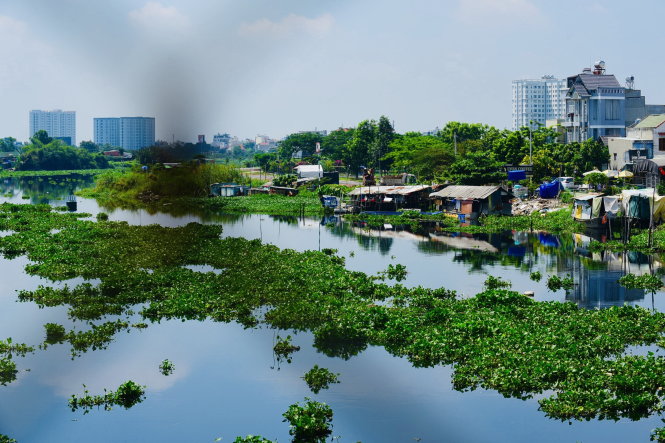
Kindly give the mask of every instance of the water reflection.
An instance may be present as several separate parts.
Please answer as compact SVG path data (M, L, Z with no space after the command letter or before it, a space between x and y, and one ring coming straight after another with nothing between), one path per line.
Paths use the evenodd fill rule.
M4 198L3 200L18 203L49 204L56 206L63 206L67 197L72 195L78 190L92 185L94 180L91 176L85 175L72 174L72 175L56 177L28 177L6 178L0 180L0 193Z
M365 250L376 250L384 255L389 252L394 240L399 240L415 242L418 251L425 255L450 255L453 262L459 262L467 265L470 271L492 273L492 268L497 266L512 267L527 273L545 268L548 275L571 276L575 283L574 288L565 294L565 299L588 309L625 305L644 301L646 291L639 289L627 289L618 283L619 278L628 273L638 274L651 273L662 267L659 255L647 255L633 251L618 253L607 252L591 253L587 247L593 238L579 234L558 236L546 233L512 232L485 234L453 233L431 231L413 233L406 229L393 228L375 229L339 222L330 228L331 234L342 237L355 235L358 242ZM326 223L330 226L330 221L321 220Z

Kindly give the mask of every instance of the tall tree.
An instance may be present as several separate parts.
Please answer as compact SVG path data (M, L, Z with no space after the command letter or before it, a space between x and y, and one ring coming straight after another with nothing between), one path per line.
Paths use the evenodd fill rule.
M392 170L399 172L411 172L417 175L419 179L429 180L444 173L446 169L455 159L452 146L448 143L444 142L440 137L423 135L416 132L410 132L403 135L398 135L390 144L390 151L384 158L392 163Z
M89 152L94 153L99 152L99 148L98 145L91 141L81 141L80 144L80 148L87 150Z
M16 139L12 137L6 137L2 139L0 139L0 151L5 152L12 152L16 151Z
M359 123L353 134L353 136L346 146L344 158L345 163L349 166L354 173L357 178L360 166L367 166L370 160L369 155L370 148L375 141L376 133L376 123L372 120L365 120Z
M391 142L395 137L395 131L390 121L386 116L382 115L380 118L376 127L376 133L374 142L371 147L370 157L371 157L373 166L382 167L384 168L390 165L381 165L381 160L389 151Z
M354 132L354 128L343 129L345 128L340 128L331 132L322 140L321 146L322 154L327 157L333 160L339 160L343 158L345 146L352 139Z
M35 145L39 145L43 146L49 144L53 139L48 135L47 131L43 130L38 130L31 138L31 142Z
M321 143L323 140L323 136L316 132L305 132L301 133L296 133L288 135L285 139L280 142L278 146L278 152L281 159L290 159L293 155L299 151L302 151L302 156L305 157L311 156L315 152L317 143Z

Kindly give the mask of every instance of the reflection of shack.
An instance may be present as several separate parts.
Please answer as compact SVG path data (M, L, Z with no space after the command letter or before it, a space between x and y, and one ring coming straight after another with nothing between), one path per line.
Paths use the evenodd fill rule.
M397 211L402 208L426 210L429 205L428 197L432 189L431 186L423 185L416 185L412 186L365 186L354 189L348 194L351 199L351 203L354 208L364 211Z
M437 209L450 214L462 215L466 218L474 219L481 215L490 215L494 214L507 215L511 215L512 211L512 206L510 202L514 195L501 186L449 186L439 191L430 194L430 198L433 199Z
M494 253L498 253L500 249L498 249L490 243L486 241L474 238L472 235L456 234L452 234L430 233L429 235L431 240L442 243L454 249L463 250L471 250Z
M210 185L210 192L211 196L220 197L226 197L243 196L248 194L249 187L240 185L233 183L215 183Z

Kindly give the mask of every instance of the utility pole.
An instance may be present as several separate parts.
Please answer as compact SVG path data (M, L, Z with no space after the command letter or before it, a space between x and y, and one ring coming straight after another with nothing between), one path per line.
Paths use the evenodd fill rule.
M529 135L530 153L530 164L533 165L532 158L532 125L533 121L531 120L530 119L529 126Z

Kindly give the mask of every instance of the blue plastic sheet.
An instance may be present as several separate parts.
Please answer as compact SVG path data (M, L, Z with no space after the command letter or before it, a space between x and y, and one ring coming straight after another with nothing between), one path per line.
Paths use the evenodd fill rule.
M556 198L560 189L562 189L561 185L556 179L551 182L540 185L538 189L540 197L547 199L552 198Z

